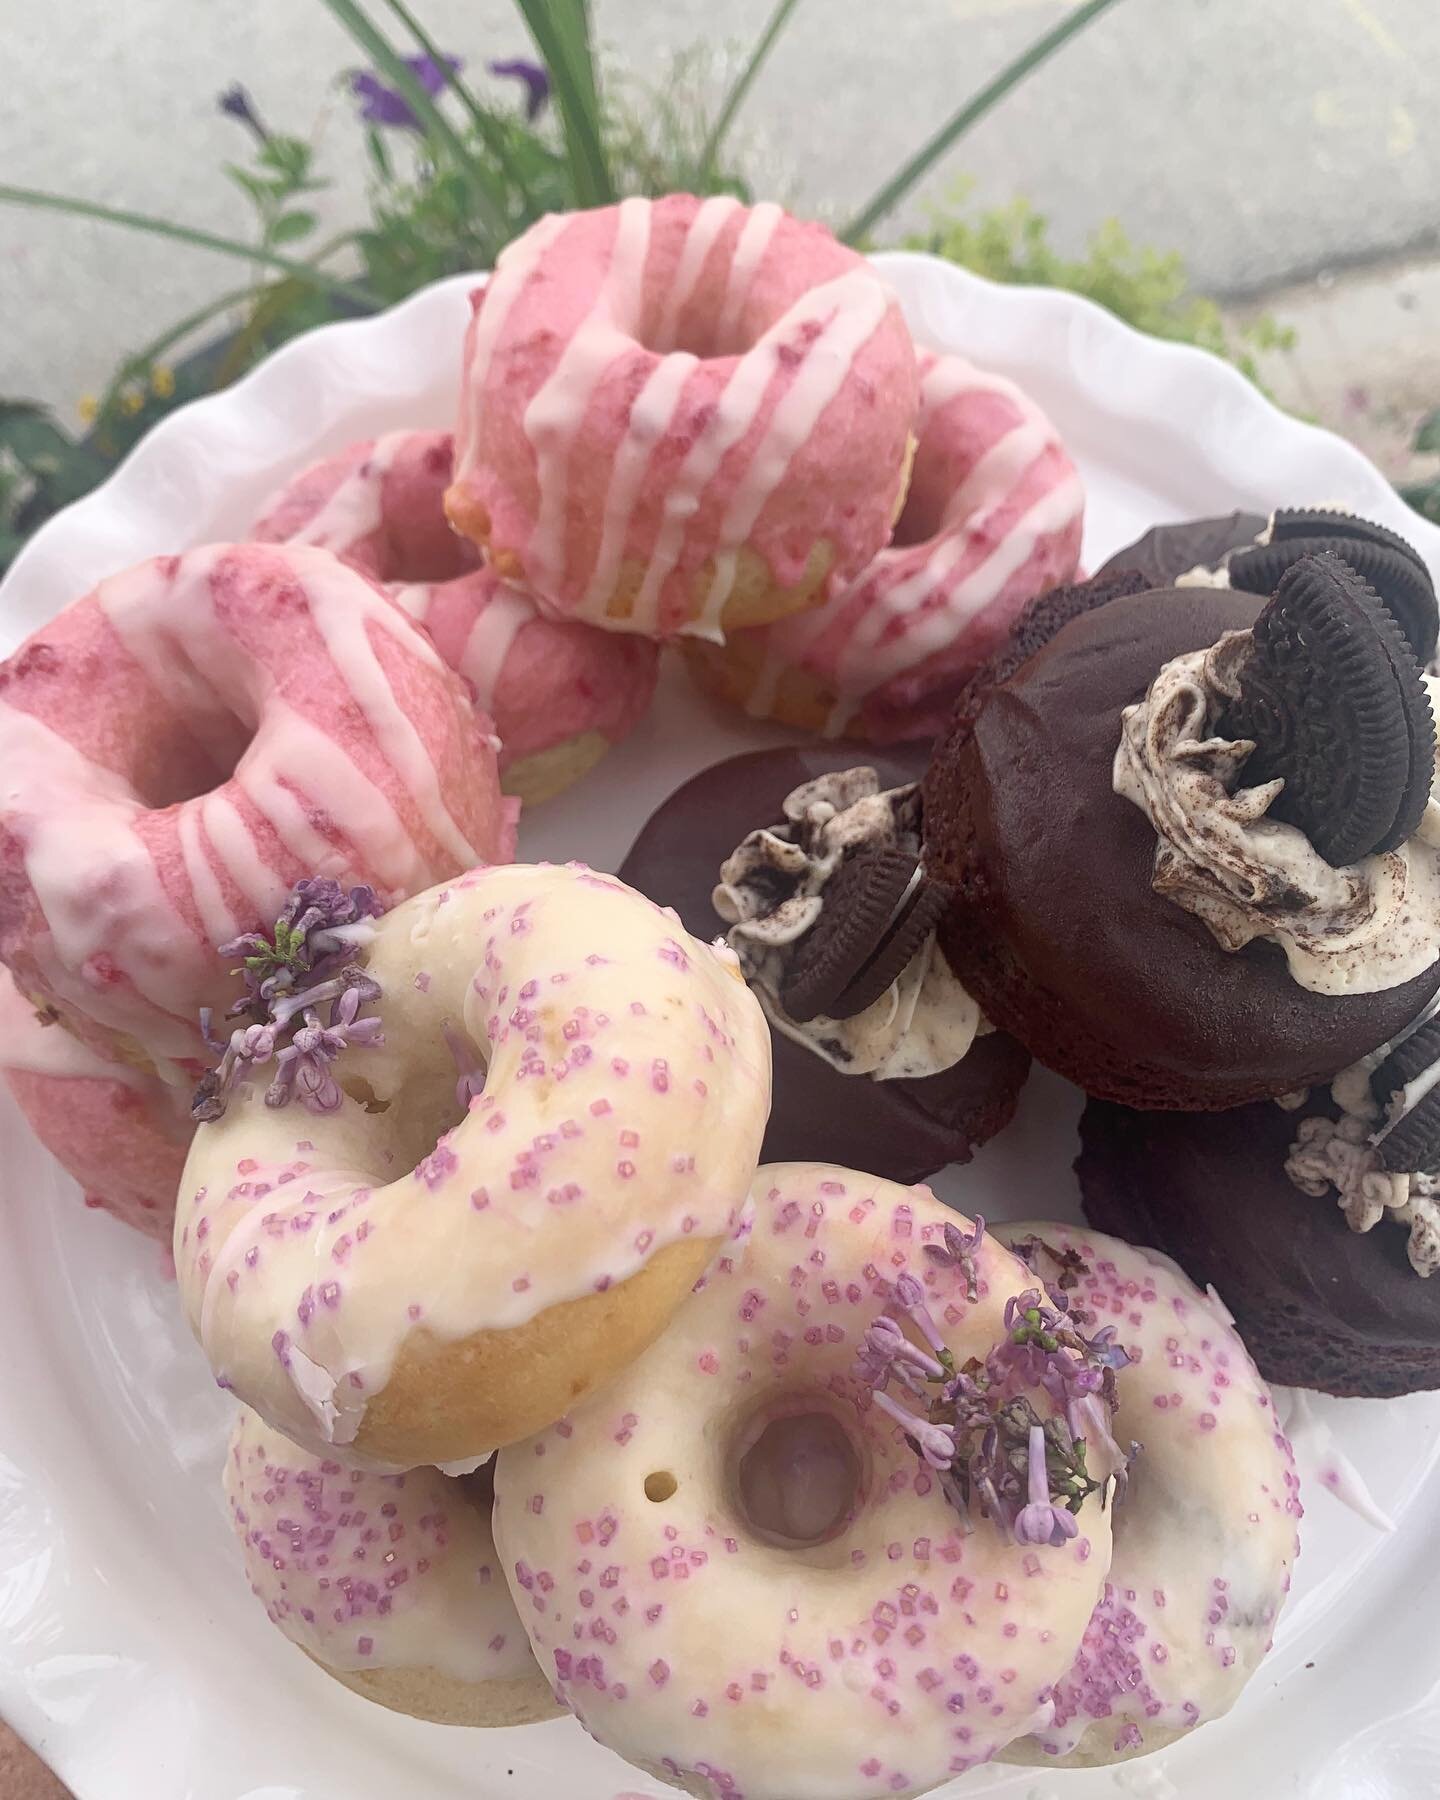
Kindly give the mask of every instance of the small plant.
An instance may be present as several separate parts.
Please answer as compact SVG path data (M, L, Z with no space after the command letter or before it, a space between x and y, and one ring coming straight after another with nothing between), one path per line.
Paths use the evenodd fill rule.
M1401 488L1401 497L1420 514L1435 523L1440 525L1440 468L1429 477ZM1416 453L1429 456L1440 456L1440 407L1423 418L1412 441L1412 448Z
M652 84L602 72L594 51L587 0L515 0L536 54L489 62L494 87L475 88L461 59L440 49L404 0L317 0L345 27L365 64L342 75L370 172L368 218L360 226L322 239L313 198L330 185L310 143L272 128L248 92L231 87L218 104L246 135L245 154L226 167L254 211L254 239L241 242L168 220L0 184L0 201L59 210L140 230L249 264L252 279L173 324L123 360L103 394L81 405L89 430L78 440L33 402L0 402L0 570L44 518L95 485L159 417L180 404L230 383L284 341L322 322L374 312L447 275L491 267L505 244L546 213L600 204L627 194L732 193L749 200L754 183L728 148L731 125L799 0L777 0L765 27L726 83L710 51L684 52ZM1199 344L1255 375L1255 351L1282 346L1287 336L1266 322L1232 334L1213 303L1192 294L1179 256L1133 247L1117 223L1101 228L1082 259L1065 259L1052 248L1043 216L1021 202L968 216L959 201L910 242L1000 280L1049 283L1083 293L1143 330ZM1119 0L1083 0L956 110L856 214L842 235L867 246L885 218L954 144L1027 76ZM398 47L375 20L387 15L402 40Z

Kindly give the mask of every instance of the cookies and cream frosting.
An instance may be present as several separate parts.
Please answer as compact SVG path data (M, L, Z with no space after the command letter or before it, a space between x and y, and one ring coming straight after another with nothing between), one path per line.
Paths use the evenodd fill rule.
M880 998L853 1017L797 1022L779 999L791 947L815 925L825 905L825 886L847 856L863 850L896 848L920 852L920 797L917 783L882 791L874 768L861 767L825 774L793 790L783 803L784 823L752 832L722 866L712 905L729 927L727 938L774 1028L817 1054L842 1072L885 1079L926 1077L951 1067L963 1058L979 1033L988 1029L977 1004L951 970L932 932Z
M1179 656L1163 666L1142 703L1126 708L1113 771L1113 789L1139 807L1153 823L1158 837L1152 882L1154 890L1201 919L1224 950L1237 951L1256 938L1277 943L1297 984L1315 993L1338 995L1372 993L1396 987L1424 972L1440 955L1440 805L1432 795L1416 833L1399 848L1338 869L1324 861L1301 829L1266 816L1284 783L1277 780L1246 788L1242 773L1254 744L1214 735L1214 722L1235 695L1253 634L1233 630L1208 649ZM1433 703L1440 684L1425 678Z
M1339 1116L1311 1116L1300 1121L1285 1166L1287 1176L1301 1192L1320 1199L1333 1187L1351 1230L1363 1234L1385 1218L1408 1228L1407 1255L1417 1274L1427 1278L1440 1268L1440 1171L1391 1171L1385 1167L1380 1147L1385 1137L1440 1081L1440 1063L1433 1064L1381 1102L1374 1094L1371 1077L1395 1047L1388 1044L1337 1076L1330 1089Z

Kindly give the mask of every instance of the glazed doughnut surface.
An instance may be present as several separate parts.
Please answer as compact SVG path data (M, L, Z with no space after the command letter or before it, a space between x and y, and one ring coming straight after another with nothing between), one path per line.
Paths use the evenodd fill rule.
M496 1543L539 1662L590 1733L631 1760L712 1800L857 1800L923 1792L976 1765L1049 1715L1049 1691L1068 1669L1110 1562L1110 1514L1088 1500L1067 1545L1031 1549L982 1524L968 1535L937 1480L854 1372L865 1334L905 1273L918 1277L959 1363L1004 1335L1004 1302L1033 1283L1028 1270L997 1243L981 1240L974 1303L960 1271L940 1267L922 1252L958 1219L927 1192L824 1165L782 1163L756 1173L753 1217L659 1340L608 1389L534 1439L503 1450L496 1467ZM757 1526L772 1471L792 1455L802 1498ZM801 1430L799 1445L771 1452L766 1428Z
M800 223L769 202L748 209L732 197L675 195L543 219L502 252L467 334L454 483L446 505L458 528L482 544L498 572L532 590L554 614L662 638L685 632L717 639L724 629L781 616L853 577L885 542L899 500L917 397L914 352L895 298L865 262L820 226Z
M175 1251L183 1307L219 1379L278 1430L317 1452L342 1444L355 1460L391 1469L468 1460L549 1423L653 1340L736 1223L758 1155L769 1099L769 1039L763 1016L729 955L690 939L676 919L612 878L573 865L479 869L403 903L377 922L365 958L386 1040L340 1050L335 1111L266 1106L261 1081L241 1079L222 1117L197 1129L177 1208Z

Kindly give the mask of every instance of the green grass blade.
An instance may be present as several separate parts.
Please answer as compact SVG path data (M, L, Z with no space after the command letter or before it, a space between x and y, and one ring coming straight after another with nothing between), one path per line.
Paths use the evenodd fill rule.
M434 41L403 0L384 0L390 10L410 33L420 51L446 72L447 85L470 119L471 123L509 182L522 199L528 212L534 213L536 204L525 173L516 162L505 132L491 111L481 104L457 72L451 69Z
M219 235L126 209L113 208L79 198L0 183L0 202L69 214L145 232L202 249L276 269L371 311L379 305L375 297L360 285L328 275L312 264Z
M583 206L604 205L615 198L614 190L602 141L598 89L585 0L515 0L548 71L562 122L576 205Z
M800 0L780 0L722 104L702 149L698 167L701 186L711 177L718 152L733 120L763 64Z
M489 229L502 242L508 225L466 143L399 55L354 0L323 0L324 5L370 58L379 74L401 95L420 124L430 147L445 154L464 177Z
M840 235L851 244L865 237L875 224L894 208L940 157L1017 85L1086 26L1110 8L1118 0L1086 0L1042 36L959 109L890 181L871 198Z

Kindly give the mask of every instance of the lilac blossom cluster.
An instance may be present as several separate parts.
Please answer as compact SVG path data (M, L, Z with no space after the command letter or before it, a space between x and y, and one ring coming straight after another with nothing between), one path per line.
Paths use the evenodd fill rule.
M226 1011L226 1020L242 1020L224 1041L213 1036L209 1008L201 1012L201 1030L221 1061L201 1079L192 1104L192 1117L204 1123L221 1117L234 1084L252 1069L274 1063L275 1071L265 1094L265 1105L281 1108L295 1098L314 1112L331 1112L340 1106L341 1092L330 1067L343 1048L383 1043L381 1021L359 1012L380 998L380 986L355 959L373 932L369 922L383 911L368 885L344 889L328 878L310 878L297 883L269 935L255 930L219 947L221 955L242 958L234 973L245 981L245 993Z
M1123 1450L1110 1429L1117 1404L1115 1377L1129 1360L1110 1326L1084 1336L1081 1327L1094 1322L1069 1299L1083 1265L1073 1251L1061 1253L1033 1237L1016 1249L1033 1272L1043 1255L1055 1264L1055 1279L1008 1299L1004 1312L1005 1335L986 1355L957 1367L927 1304L924 1284L907 1272L897 1279L889 1308L867 1330L856 1371L872 1389L874 1404L900 1425L916 1454L938 1475L942 1489L970 1531L977 1513L1018 1544L1060 1546L1077 1535L1076 1515L1089 1494L1111 1490L1120 1499L1137 1444ZM981 1218L969 1234L947 1223L942 1244L924 1246L933 1263L962 1270L970 1300L977 1298L975 1259L985 1227Z

